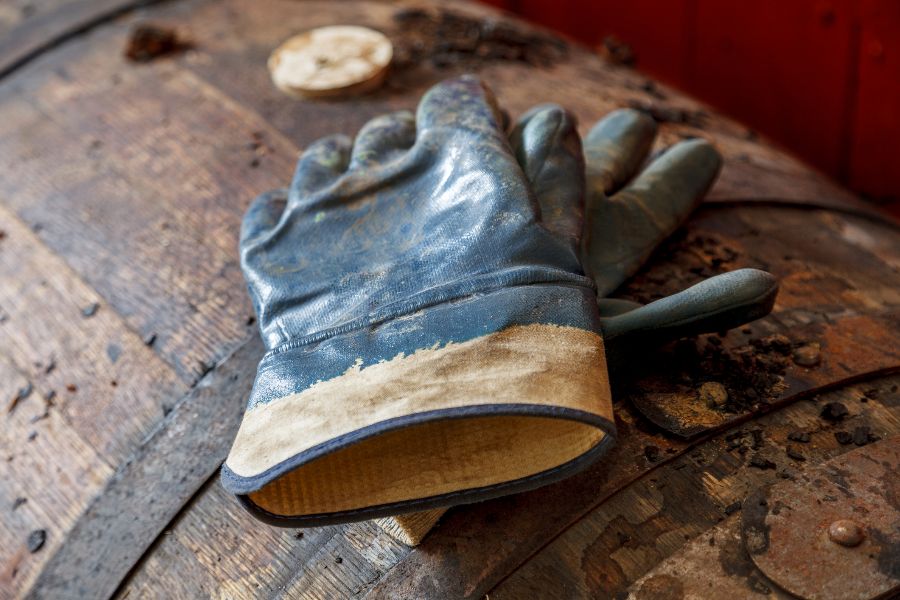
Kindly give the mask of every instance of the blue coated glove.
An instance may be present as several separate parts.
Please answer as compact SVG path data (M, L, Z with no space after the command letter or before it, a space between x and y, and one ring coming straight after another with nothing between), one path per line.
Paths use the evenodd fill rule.
M632 302L606 297L639 270L660 243L680 226L699 205L718 174L722 158L712 145L701 139L682 141L668 149L643 169L657 131L655 121L645 114L631 109L616 110L597 123L583 140L586 165L586 227L583 242L585 268L597 284L598 301L608 365L611 373L618 373L647 354L647 349L686 336L723 331L746 324L770 313L779 290L776 279L769 273L754 269L742 269L712 277L686 290L644 306Z
M241 232L241 258L266 348L239 432L222 471L222 484L259 518L288 526L322 525L471 502L534 488L566 477L597 459L612 441L614 432L596 288L581 266L585 174L581 144L571 116L557 106L544 107L531 114L510 143L493 96L475 77L466 76L439 84L424 96L414 117L405 111L372 120L353 141L339 135L313 143L302 155L289 191L264 194L249 207Z
M742 269L712 277L681 292L643 306L634 302L606 297L640 269L658 245L679 227L700 203L719 172L722 157L707 141L697 139L677 143L643 168L656 135L656 123L647 115L627 108L610 114L591 129L584 141L586 196L585 232L582 238L583 264L596 283L599 314L610 377L614 382L633 366L646 361L653 347L682 337L731 329L764 316L772 309L778 290L777 280L768 273L754 269ZM556 168L544 149L545 116L562 110L549 104L526 113L513 129L509 139L527 177L551 188L556 183L552 176L569 177L568 170ZM416 544L436 522L443 511L435 510L413 515L399 515L381 524L390 532L400 531L403 540ZM544 219L562 217L564 213L545 213Z

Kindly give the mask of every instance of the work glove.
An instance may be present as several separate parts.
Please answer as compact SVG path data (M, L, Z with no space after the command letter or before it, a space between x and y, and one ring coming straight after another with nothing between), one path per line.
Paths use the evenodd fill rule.
M755 269L742 269L709 278L683 291L644 306L637 303L608 297L646 262L656 247L682 224L697 207L719 173L722 158L711 144L698 138L674 145L645 165L658 130L654 120L645 114L628 108L612 112L592 128L584 140L586 195L585 231L582 239L583 265L596 284L598 307L610 379L615 383L634 366L643 364L653 348L682 337L717 332L744 325L769 313L777 296L777 282L771 274ZM509 139L527 177L549 190L574 174L548 158L545 140L559 114L566 115L559 107L549 104L526 113L513 128ZM407 543L418 544L444 511L436 510L380 520L381 526ZM544 220L558 218L556 213L543 213Z
M414 117L405 111L372 120L352 142L344 136L328 137L313 144L301 155L290 190L262 195L248 209L240 234L241 261L267 352L262 358L243 421L222 471L223 485L257 516L274 524L301 526L350 521L481 500L538 487L570 475L597 459L613 440L612 412L594 282L581 269L585 165L573 118L556 106L537 111L521 131L518 156L511 146L493 97L476 77L466 76L436 85L423 98Z
M639 270L659 244L679 227L699 205L718 174L722 158L712 145L701 139L681 141L665 151L642 170L657 133L656 122L646 114L630 109L614 111L594 126L584 140L586 168L586 227L583 239L583 261L586 270L597 286L598 304L610 373L621 372L651 348L682 337L728 330L764 316L771 311L778 291L777 281L771 274L755 269L742 269L709 278L681 292L646 305L606 297ZM529 114L512 134L520 156L533 156L525 141Z

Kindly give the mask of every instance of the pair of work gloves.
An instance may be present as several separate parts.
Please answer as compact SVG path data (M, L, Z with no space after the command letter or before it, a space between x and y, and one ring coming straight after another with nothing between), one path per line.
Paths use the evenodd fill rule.
M697 139L679 142L643 168L657 130L652 118L632 110L617 110L598 123L581 143L573 116L557 105L543 105L528 112L507 133L502 112L488 88L475 76L464 76L435 85L423 98L415 115L405 111L372 119L353 140L339 134L315 142L301 156L290 188L261 195L248 209L240 235L241 258L266 348L239 432L222 471L222 484L260 519L288 526L309 526L374 518L477 501L534 488L565 478L597 460L615 439L609 380L631 361L642 361L652 346L683 336L735 327L769 313L778 288L773 276L750 268L717 276L673 296L645 305L607 298L696 207L720 170L721 157L709 143Z

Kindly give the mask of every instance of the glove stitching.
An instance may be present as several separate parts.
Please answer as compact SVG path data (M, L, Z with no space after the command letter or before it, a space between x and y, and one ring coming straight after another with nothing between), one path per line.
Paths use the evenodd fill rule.
M420 298L407 299L400 302L394 302L380 308L377 312L340 325L284 342L264 355L263 360L284 352L368 327L372 327L408 316L431 306L450 303L466 298L492 293L506 288L533 285L553 285L589 289L593 292L596 288L593 280L583 275L559 271L549 276L535 276L534 269L517 269L510 272L491 275L474 282L474 285L466 285L461 287L441 288L436 292L417 294Z

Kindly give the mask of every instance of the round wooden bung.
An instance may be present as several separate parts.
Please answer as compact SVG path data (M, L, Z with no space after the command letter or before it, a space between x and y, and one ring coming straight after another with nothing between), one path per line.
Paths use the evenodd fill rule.
M299 97L316 97L341 96L362 93L378 87L385 77L393 52L391 41L380 32L365 27L341 25L324 27L310 30L292 37L285 42L272 53L268 61L268 67L273 81L278 88L291 95Z

